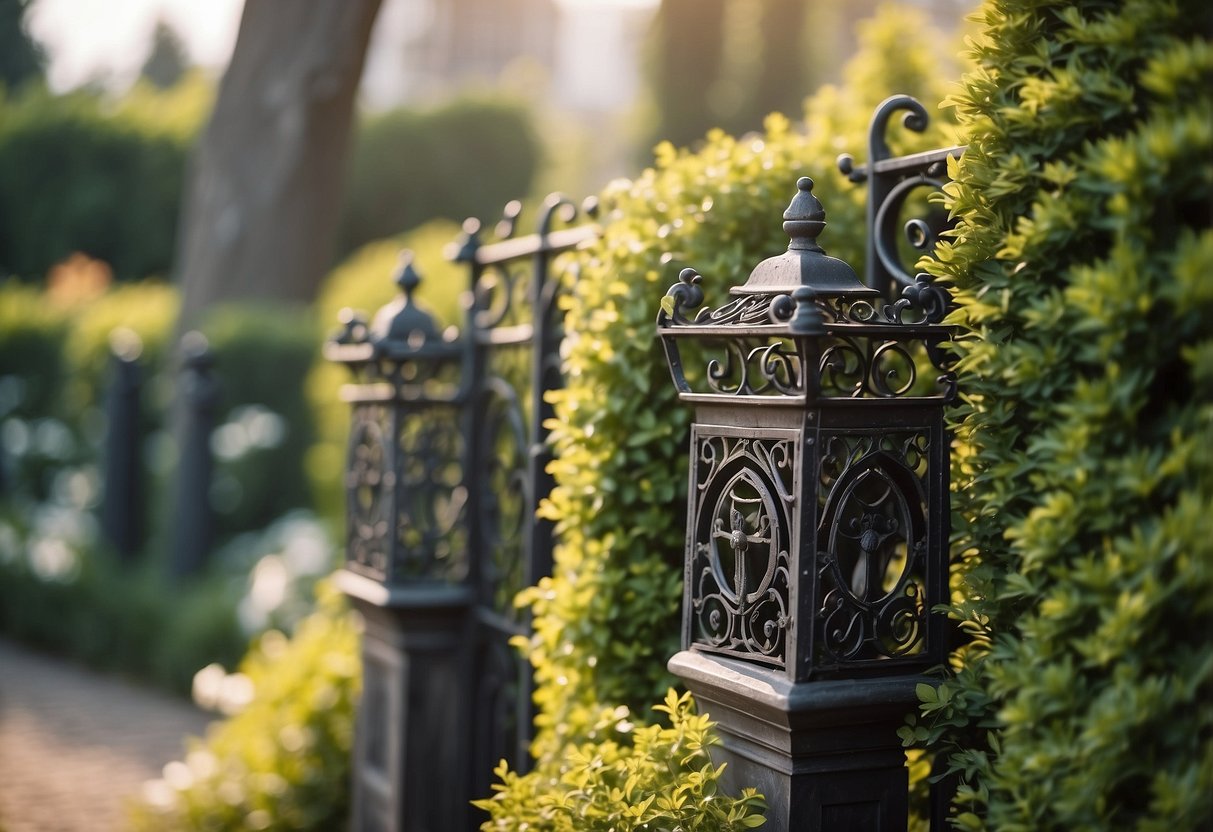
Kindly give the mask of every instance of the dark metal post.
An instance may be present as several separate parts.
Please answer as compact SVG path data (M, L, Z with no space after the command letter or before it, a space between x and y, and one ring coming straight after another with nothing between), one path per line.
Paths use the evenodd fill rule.
M760 263L721 307L705 307L700 275L687 268L663 302L657 325L680 398L693 407L682 651L669 662L719 728L728 787L756 786L768 799L770 829L905 832L908 772L897 729L916 702L915 687L946 654L942 618L932 610L947 598L948 444L942 413L956 391L939 346L950 334L941 323L949 296L923 278L892 303L861 283L846 262L827 257L816 241L825 226L825 211L803 177L782 224L790 239L788 252ZM691 339L701 360L685 367L679 343ZM939 377L918 379L931 366Z
M406 256L396 277L402 295L379 312L369 327L357 316L346 314L344 331L326 346L326 356L349 367L354 379L341 393L354 409L346 477L347 503L347 561L337 580L367 622L363 638L364 692L359 710L354 764L353 829L373 832L444 832L471 828L467 771L470 714L467 680L470 618L475 592L469 581L465 439L459 418L468 393L460 375L465 345L439 333L432 317L413 301L419 277Z
M492 769L504 758L515 772L529 769L534 710L532 668L510 642L531 632L528 617L512 603L518 592L549 574L552 561L552 526L535 512L550 490L546 421L552 413L545 393L562 385L559 361L560 322L557 299L563 282L558 269L573 267L556 259L596 236L595 225L567 226L578 214L568 199L555 193L546 198L535 234L514 236L522 204L511 202L495 231L496 240L482 242L480 223L471 219L448 255L468 268L470 295L467 318L465 379L468 386L468 510L476 601L473 617L472 729L471 792L480 797L491 795Z
M130 560L142 545L143 523L143 492L140 438L142 373L138 360L143 346L137 334L127 329L119 329L111 335L111 372L105 406L106 422L103 499L101 509L101 527L106 537L125 561Z
M907 95L893 95L880 104L874 114L869 126L867 163L856 168L852 155L844 154L837 159L839 169L854 183L867 183L866 222L867 229L864 283L887 297L916 282L913 273L906 269L899 251L899 242L903 234L912 249L922 253L932 251L941 232L949 226L945 211L938 210L910 219L903 227L901 214L911 193L921 188L938 192L947 180L947 161L949 157L960 157L964 146L943 148L901 157L892 157L886 137L890 121L898 113L903 113L902 126L914 132L923 132L928 124L927 110L919 101Z
M204 566L214 541L214 518L210 500L213 466L210 442L216 419L220 388L214 373L214 357L204 336L199 331L185 333L181 342L182 367L179 378L179 457L176 475L176 494L170 572L177 579L197 574Z

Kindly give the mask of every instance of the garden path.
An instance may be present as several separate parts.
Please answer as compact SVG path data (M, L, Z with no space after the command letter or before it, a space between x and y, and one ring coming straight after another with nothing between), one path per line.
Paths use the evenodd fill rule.
M182 756L184 735L202 735L210 717L186 701L112 677L100 675L67 662L34 653L0 639L0 832L117 832L125 827L126 803L140 792L144 780L160 776L164 764Z

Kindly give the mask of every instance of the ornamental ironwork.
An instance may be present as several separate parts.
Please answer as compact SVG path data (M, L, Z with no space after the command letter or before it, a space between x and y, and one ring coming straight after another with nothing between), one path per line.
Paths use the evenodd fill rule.
M533 723L530 666L510 643L529 634L530 622L514 602L517 593L550 573L552 526L535 511L551 489L546 427L552 415L547 393L561 385L559 292L576 267L567 254L597 233L593 224L571 225L578 212L558 195L546 201L535 234L514 236L521 206L511 203L493 239L483 241L479 222L469 221L449 253L467 272L463 332L443 328L414 299L421 279L406 255L396 275L401 294L369 321L346 310L342 329L326 346L326 356L348 368L352 380L341 391L353 410L345 477L347 513L346 566L338 579L368 620L363 655L368 683L355 766L355 827L378 817L410 818L409 828L470 829L470 800L488 792L494 766L504 757L516 771L528 768ZM382 789L387 776L401 779L391 791Z
M708 651L740 656L775 667L785 666L786 633L791 621L790 516L795 500L796 443L793 432L766 431L757 434L738 429L696 427L692 440L694 450L691 526L696 530L688 575L694 586L686 612L688 633L695 644Z
M342 397L352 405L352 422L346 468L347 569L387 584L409 581L459 582L469 574L465 516L468 491L464 479L466 452L460 431L458 409L467 396L466 385L459 382L463 351L453 330L440 331L435 319L413 299L421 280L407 252L402 257L395 279L401 293L369 322L348 310L343 313L343 329L326 346L326 356L348 367L354 382L342 387Z
M873 115L868 132L868 163L857 167L851 154L842 154L837 161L838 167L852 182L868 184L866 253L864 283L887 296L901 288L915 285L920 279L907 264L907 256L914 258L932 252L941 234L950 226L946 213L937 206L909 210L915 196L924 197L939 191L948 180L948 162L964 153L963 145L896 157L892 156L886 136L895 115L902 114L901 126L913 132L923 133L928 123L927 110L918 100L906 95L894 95L882 102Z
M951 297L924 274L908 281L894 298L860 282L849 264L828 256L818 241L826 226L824 209L809 178L802 178L783 218L789 250L760 263L723 304L706 304L705 277L688 267L663 299L657 325L673 381L683 401L694 406L683 632L684 649L741 660L798 681L919 671L943 659L942 623L932 609L945 600L947 569L947 443L942 416L956 389L945 346L952 334L943 323Z
M814 623L814 639L820 646L823 664L914 655L925 650L927 577L927 481L930 435L926 430L861 434L848 432L824 433L818 455L818 478L820 514L816 544L821 601Z

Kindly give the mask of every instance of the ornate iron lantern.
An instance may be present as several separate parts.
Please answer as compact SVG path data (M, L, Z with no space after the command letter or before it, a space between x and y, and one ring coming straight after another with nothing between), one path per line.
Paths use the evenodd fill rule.
M337 581L367 621L363 639L363 699L359 710L354 772L354 828L387 830L463 828L470 822L465 778L450 777L467 765L465 680L469 661L464 637L476 595L467 543L465 466L461 403L467 398L461 369L468 353L454 331L440 332L432 316L413 300L420 279L406 252L395 278L402 292L369 322L346 309L342 329L325 347L326 357L347 367L354 381L342 388L342 397L352 405L352 423L345 479L347 502L346 564Z
M914 687L945 656L944 621L931 610L946 599L948 554L948 442L942 416L956 389L941 345L951 334L941 323L950 297L922 275L893 302L861 283L847 263L826 255L818 242L826 216L806 177L783 217L789 250L760 263L722 306L705 308L700 274L686 268L663 300L657 327L680 398L693 406L682 649L669 663L718 724L733 786L757 785L768 797L772 828L823 829L905 829L906 772L896 729L916 701Z
M420 278L406 253L395 278L402 294L377 313L369 326L351 310L343 312L344 328L325 349L328 359L347 365L355 381L342 389L342 397L354 407L345 481L347 500L347 570L385 585L397 586L420 582L459 582L469 571L459 521L466 498L462 474L462 442L457 407L460 397L458 370L464 349L451 333L441 334L432 316L412 299Z

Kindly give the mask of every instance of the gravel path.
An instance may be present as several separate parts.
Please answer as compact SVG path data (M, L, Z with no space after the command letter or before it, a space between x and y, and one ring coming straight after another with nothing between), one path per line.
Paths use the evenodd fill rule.
M33 652L0 639L0 832L115 832L124 828L126 802L141 791L143 781L159 776L164 764L182 756L184 735L202 735L210 717L187 702Z

